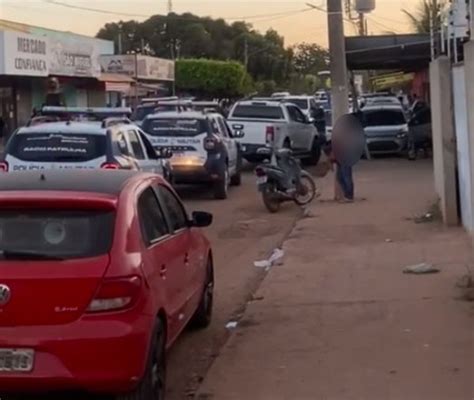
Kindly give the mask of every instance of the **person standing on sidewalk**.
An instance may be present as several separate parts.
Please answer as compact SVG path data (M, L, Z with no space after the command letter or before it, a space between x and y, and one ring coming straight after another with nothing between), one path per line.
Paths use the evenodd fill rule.
M360 159L365 149L365 139L363 127L361 121L362 115L357 114L348 114L343 116L335 124L332 141L331 161L336 164L335 185L335 200L341 202L354 202L354 191L353 168Z

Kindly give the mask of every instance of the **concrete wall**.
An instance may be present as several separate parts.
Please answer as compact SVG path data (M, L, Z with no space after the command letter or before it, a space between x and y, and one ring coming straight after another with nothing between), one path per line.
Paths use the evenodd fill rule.
M471 41L465 44L464 51L465 83L465 94L467 115L467 123L469 142L469 155L471 162L470 187L471 206L474 211L474 204L472 204L472 200L474 200L474 169L473 171L474 163L474 41ZM474 224L474 215L473 217L473 226Z
M462 224L468 232L472 232L474 225L472 210L471 181L471 164L470 141L467 118L468 114L467 110L465 68L463 64L454 66L452 72L454 113L456 136L458 178L459 192L459 200Z
M450 60L446 57L441 57L430 64L430 80L433 134L433 150L435 187L440 199L440 206L444 221L446 225L458 225L457 193L456 160L456 144L453 111L451 68Z

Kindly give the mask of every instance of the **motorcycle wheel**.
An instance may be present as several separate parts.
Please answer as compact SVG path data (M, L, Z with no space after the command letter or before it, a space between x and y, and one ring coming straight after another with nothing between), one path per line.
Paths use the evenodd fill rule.
M302 171L299 187L296 194L294 199L295 203L301 206L307 205L313 201L316 195L316 185L311 175L304 171Z
M270 213L276 213L280 210L281 204L280 200L275 197L276 189L274 185L272 184L268 184L265 188L262 193L262 196L263 202L265 206Z

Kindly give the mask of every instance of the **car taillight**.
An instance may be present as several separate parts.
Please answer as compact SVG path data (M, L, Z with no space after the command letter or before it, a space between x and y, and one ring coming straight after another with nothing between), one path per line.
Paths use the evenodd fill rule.
M207 137L204 139L203 146L206 151L211 151L216 150L219 140L217 137L213 136L209 137Z
M120 169L120 165L116 163L114 163L106 162L101 165L101 169L113 170L117 170Z
M9 168L9 166L7 162L0 162L0 172L8 172Z
M273 143L275 138L275 128L272 126L267 126L266 129L266 142L269 143Z
M130 307L134 304L139 295L142 284L140 277L136 276L116 279L105 279L88 307L87 312L91 313L117 311Z
M259 177L266 176L266 172L263 168L259 167L258 167L255 169L255 173L257 177Z

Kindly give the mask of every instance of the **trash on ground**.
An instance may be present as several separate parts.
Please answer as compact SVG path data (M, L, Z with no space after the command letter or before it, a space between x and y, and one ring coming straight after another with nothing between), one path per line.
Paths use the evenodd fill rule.
M238 322L236 321L230 321L226 324L226 328L230 330L233 329L237 328L238 324Z
M405 329L404 330L405 333L410 333L411 331L411 329L407 329L409 328Z
M316 218L317 216L316 214L312 212L310 208L307 207L303 209L303 218Z
M413 219L415 223L419 224L424 223L426 223L434 221L434 216L433 214L428 212L420 216L417 216Z
M473 278L469 275L464 275L456 282L456 286L459 288L464 289L468 289L472 287L473 287L474 281L473 283Z
M392 243L394 241L392 239L388 238L384 240L386 241L384 242L388 243Z
M272 266L281 265L283 264L284 251L279 248L275 248L269 258L266 260L256 261L254 262L254 266L258 268L263 268L268 269L272 267Z
M420 264L419 264L408 266L403 269L403 273L412 274L431 274L440 272L440 270L432 265L427 263L422 263Z

